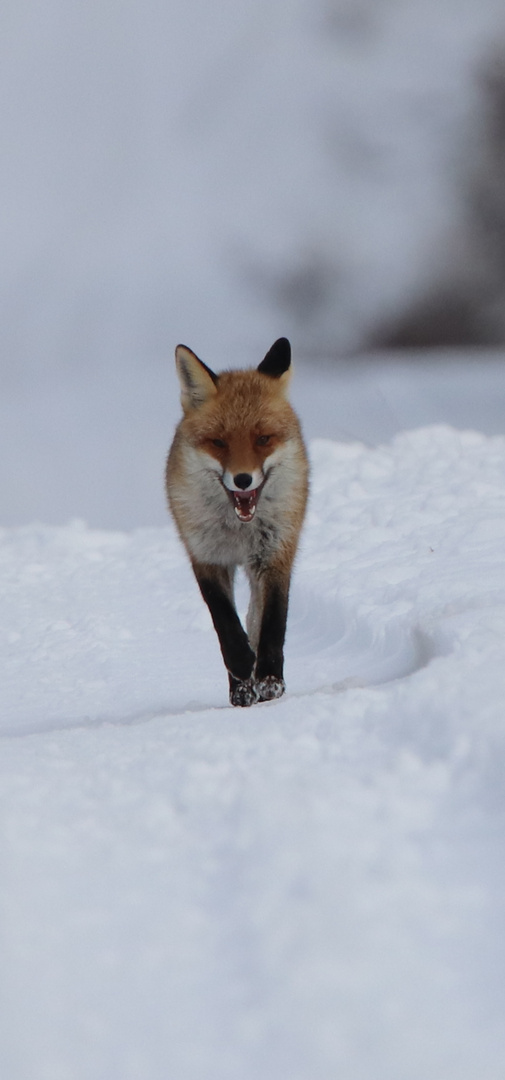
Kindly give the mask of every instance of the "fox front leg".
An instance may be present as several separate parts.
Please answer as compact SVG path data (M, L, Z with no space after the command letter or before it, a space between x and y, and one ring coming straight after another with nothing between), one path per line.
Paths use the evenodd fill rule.
M263 591L263 601L259 631L255 672L256 689L260 701L264 701L279 698L285 691L283 672L284 656L283 652L287 618L289 589L289 577L282 580L265 580Z
M260 700L252 676L255 660L255 656L236 611L233 599L232 575L229 569L211 564L204 564L193 562L193 569L204 600L208 606L219 641L223 659L229 675L229 689L230 703L235 706L249 706Z

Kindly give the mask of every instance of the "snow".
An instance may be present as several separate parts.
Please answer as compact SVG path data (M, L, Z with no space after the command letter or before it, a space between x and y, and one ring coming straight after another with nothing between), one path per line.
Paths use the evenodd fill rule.
M171 346L162 366L122 365L96 372L76 370L47 379L43 385L6 385L0 399L0 453L1 525L27 525L36 520L57 526L79 517L95 527L120 530L165 525L167 518L163 489L164 459L180 414L180 390ZM338 363L306 361L295 352L291 399L302 417L306 438L323 437L348 441L360 440L374 447L406 429L446 422L458 428L475 428L491 436L504 432L505 398L505 367L501 350L442 350L438 352L362 356ZM213 368L256 366L273 341L266 337L259 352L250 345L239 354L231 350L223 357L209 349L201 351L201 359Z
M287 644L287 696L243 711L228 706L226 678L212 627L172 525L123 533L89 529L77 521L65 527L29 526L3 530L0 538L2 689L1 731L2 1074L13 1080L136 1080L250 1078L436 1080L495 1080L501 1073L505 1040L503 833L505 568L505 438L438 425L399 434L379 447L317 439L311 445L312 495L293 585Z
M0 1074L12 1080L499 1080L505 1055L504 904L505 363L502 351L344 357L365 346L371 330L453 275L487 275L473 263L468 199L479 172L485 123L479 77L504 39L503 0L338 0L169 4L21 0L7 5L0 45L3 166L0 172L0 375L0 656ZM163 462L180 408L172 348L182 340L214 368L256 365L278 335L294 342L293 398L310 444L313 492L293 583L286 651L287 696L247 710L231 709L216 637L163 502Z

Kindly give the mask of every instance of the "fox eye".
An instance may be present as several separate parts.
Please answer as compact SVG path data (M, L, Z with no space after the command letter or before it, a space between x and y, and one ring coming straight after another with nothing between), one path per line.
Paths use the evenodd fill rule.
M261 435L257 437L256 441L256 445L260 446L264 446L268 445L269 441L270 441L271 437L270 435Z
M227 446L226 445L225 441L219 438L215 438L211 439L211 441L214 446L218 448L224 448Z

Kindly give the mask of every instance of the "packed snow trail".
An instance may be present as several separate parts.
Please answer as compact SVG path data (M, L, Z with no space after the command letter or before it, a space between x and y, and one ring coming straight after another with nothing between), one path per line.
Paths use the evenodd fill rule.
M125 535L89 531L82 525L5 530L0 537L2 688L0 786L1 836L2 1074L12 1080L247 1080L427 1080L499 1080L505 1053L504 919L505 611L505 440L438 427L404 434L377 450L322 441L312 444L312 499L293 584L286 652L287 694L282 700L244 710L228 708L226 678L212 626L172 526Z

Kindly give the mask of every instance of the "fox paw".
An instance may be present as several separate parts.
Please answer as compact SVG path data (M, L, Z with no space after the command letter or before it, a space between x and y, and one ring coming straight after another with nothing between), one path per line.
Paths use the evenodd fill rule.
M233 683L230 687L230 702L233 706L248 707L258 702L260 699L258 691L252 679L242 681L233 679Z
M266 701L279 698L285 693L285 684L284 679L271 675L265 677L256 683L256 689L259 701Z

